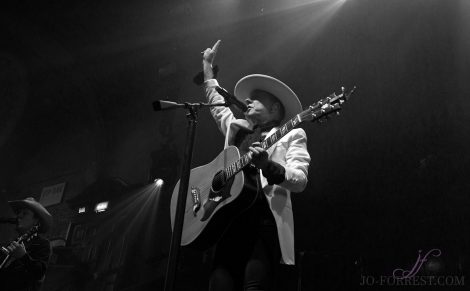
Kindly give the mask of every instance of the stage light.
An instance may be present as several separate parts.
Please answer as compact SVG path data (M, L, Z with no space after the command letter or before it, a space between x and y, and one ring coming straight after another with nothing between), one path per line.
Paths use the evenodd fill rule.
M101 202L97 204L96 204L95 208L95 212L97 212L97 213L106 211L108 207L108 201L104 201L106 202Z
M78 210L78 212L79 214L87 212L86 211L86 207L80 207Z
M154 180L154 184L158 187L161 187L164 183L165 182L161 179L158 178Z

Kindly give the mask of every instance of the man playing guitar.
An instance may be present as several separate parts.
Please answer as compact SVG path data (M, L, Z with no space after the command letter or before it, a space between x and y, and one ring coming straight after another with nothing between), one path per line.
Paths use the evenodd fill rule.
M17 215L17 231L24 240L21 242L14 241L2 249L2 252L7 254L5 261L0 270L0 290L39 290L41 284L45 276L51 251L50 241L36 233L46 233L52 224L52 217L46 209L33 198L27 198L23 200L9 201L10 205Z
M262 148L260 142L278 129L281 124L302 111L302 106L296 95L287 85L269 76L256 74L244 77L236 84L235 95L239 100L246 103L248 108L244 115L246 119L237 119L229 108L221 106L211 107L211 113L221 131L225 136L225 147L236 145L242 155L251 151L252 165L244 169L247 191L251 188L256 195L252 206L237 217L230 225L216 245L213 266L209 286L209 290L235 290L243 286L245 290L270 290L274 287L276 266L280 263L295 265L294 238L294 225L290 192L302 192L306 186L310 158L307 148L307 139L305 131L300 128L293 129L278 141L276 145L267 150ZM212 48L207 48L203 53L203 68L205 93L209 103L219 103L225 101L217 91L218 82L214 78L212 66L220 43L219 39Z

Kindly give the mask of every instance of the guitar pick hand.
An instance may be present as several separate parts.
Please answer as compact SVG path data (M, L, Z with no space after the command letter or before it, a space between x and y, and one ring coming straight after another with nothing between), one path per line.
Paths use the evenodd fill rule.
M268 158L268 154L266 150L261 147L261 143L259 142L255 142L249 147L250 153L251 151L252 162L258 169L265 170L269 162Z

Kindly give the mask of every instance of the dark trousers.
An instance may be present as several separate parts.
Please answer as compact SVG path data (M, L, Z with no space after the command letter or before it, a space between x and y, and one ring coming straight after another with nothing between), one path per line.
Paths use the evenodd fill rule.
M209 284L209 291L250 290L274 290L277 268L280 262L281 256L276 225L264 193L260 193L254 205L235 219L216 246L212 271Z

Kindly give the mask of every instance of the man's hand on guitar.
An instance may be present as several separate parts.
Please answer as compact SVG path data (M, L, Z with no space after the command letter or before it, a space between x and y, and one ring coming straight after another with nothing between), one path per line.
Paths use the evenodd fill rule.
M267 151L261 147L261 143L260 142L256 142L251 145L253 146L249 147L249 149L252 154L252 163L259 169L264 170L268 164L269 163Z
M15 241L13 241L7 248L13 258L18 259L22 257L26 254L26 252L24 244L21 243L21 244Z

